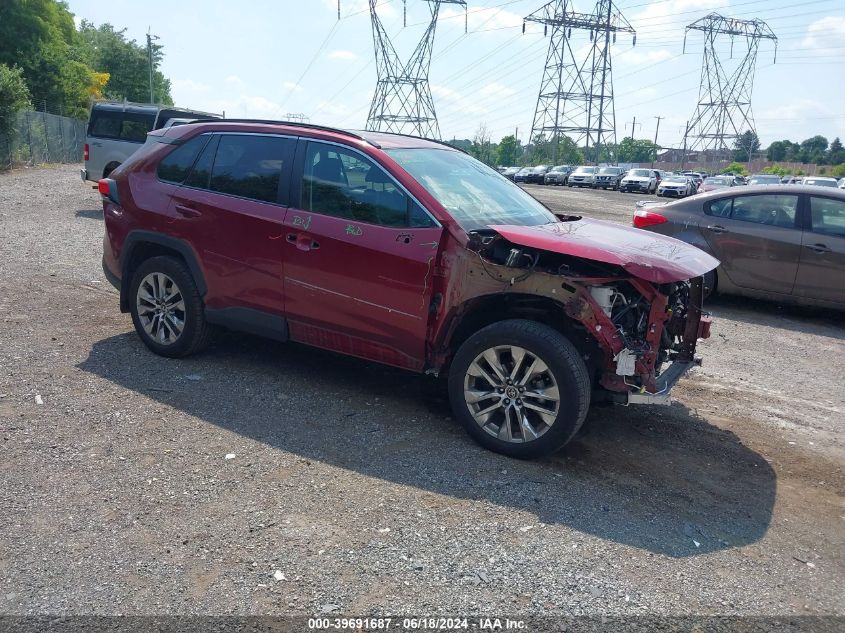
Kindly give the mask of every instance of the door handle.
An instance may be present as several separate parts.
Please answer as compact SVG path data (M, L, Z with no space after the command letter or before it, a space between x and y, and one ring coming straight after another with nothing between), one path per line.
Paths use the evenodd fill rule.
M304 251L315 250L320 247L319 243L308 235L304 234L289 233L286 237L287 242L293 244L300 250Z
M715 233L719 234L727 232L726 228L720 225L708 225L706 228L711 231Z
M808 244L804 246L812 250L818 254L822 254L830 252L831 249L824 244L818 243L814 244Z
M187 205L177 203L175 206L175 210L181 215L185 217L198 217L202 215L201 211L197 210L197 209Z

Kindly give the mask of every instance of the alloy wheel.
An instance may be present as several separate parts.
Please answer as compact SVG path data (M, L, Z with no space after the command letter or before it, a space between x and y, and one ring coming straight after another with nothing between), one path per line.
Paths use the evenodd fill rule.
M145 332L153 340L162 345L170 345L176 342L184 331L186 314L184 301L181 291L171 277L159 272L154 272L145 276L138 287L136 301L138 317Z
M478 355L470 365L464 378L464 398L467 406L476 423L490 435L503 441L515 443L529 442L540 438L555 423L560 407L560 397L557 381L546 363L536 355L521 347L512 345L491 347Z

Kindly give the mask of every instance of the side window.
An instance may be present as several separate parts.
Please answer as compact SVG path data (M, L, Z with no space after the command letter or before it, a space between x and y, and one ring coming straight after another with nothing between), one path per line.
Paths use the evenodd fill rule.
M810 201L812 232L821 234L841 237L845 238L845 201L828 198L817 197L813 196Z
M787 228L794 228L797 209L798 196L794 195L752 195L738 196L734 198L732 218L736 220Z
M712 201L709 205L708 210L709 214L713 216L726 218L730 217L732 209L733 198L723 198Z
M390 227L407 227L409 202L407 195L399 189L387 173L380 167L368 159L350 150L317 142L309 142L306 153L300 205L302 209L331 216Z
M92 119L89 132L92 137L109 138L144 143L147 134L152 128L155 118L154 114L131 113L104 111L95 110L92 114Z
M183 144L177 147L162 159L157 168L157 172L158 178L164 181L180 184L184 181L190 170L209 138L209 135L201 135L187 141Z
M209 183L217 146L219 139L219 135L211 135L211 139L196 162L184 185L204 189L209 189Z
M294 139L272 136L250 135L232 135L221 135L212 170L209 188L213 191L261 201L277 203L280 199L280 184L286 183L295 144Z

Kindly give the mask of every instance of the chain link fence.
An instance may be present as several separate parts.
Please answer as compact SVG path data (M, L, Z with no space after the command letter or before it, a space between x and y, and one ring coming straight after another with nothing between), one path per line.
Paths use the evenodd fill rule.
M82 161L86 130L86 121L43 112L26 110L15 113L11 121L0 120L0 170L7 170L15 167L27 165L31 166L46 163L73 163Z

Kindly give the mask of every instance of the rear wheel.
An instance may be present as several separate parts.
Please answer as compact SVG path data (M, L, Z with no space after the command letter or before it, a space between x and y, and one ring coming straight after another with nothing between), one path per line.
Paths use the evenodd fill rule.
M146 346L157 354L168 357L184 357L199 351L207 345L211 334L211 328L205 319L203 302L190 271L181 260L166 256L157 256L144 261L133 274L130 289L130 311L135 329Z
M452 409L467 431L479 444L493 451L517 458L534 458L555 452L569 442L584 422L590 402L591 385L586 367L577 350L563 335L548 326L530 320L507 320L487 326L473 335L460 347L451 365L448 386Z

